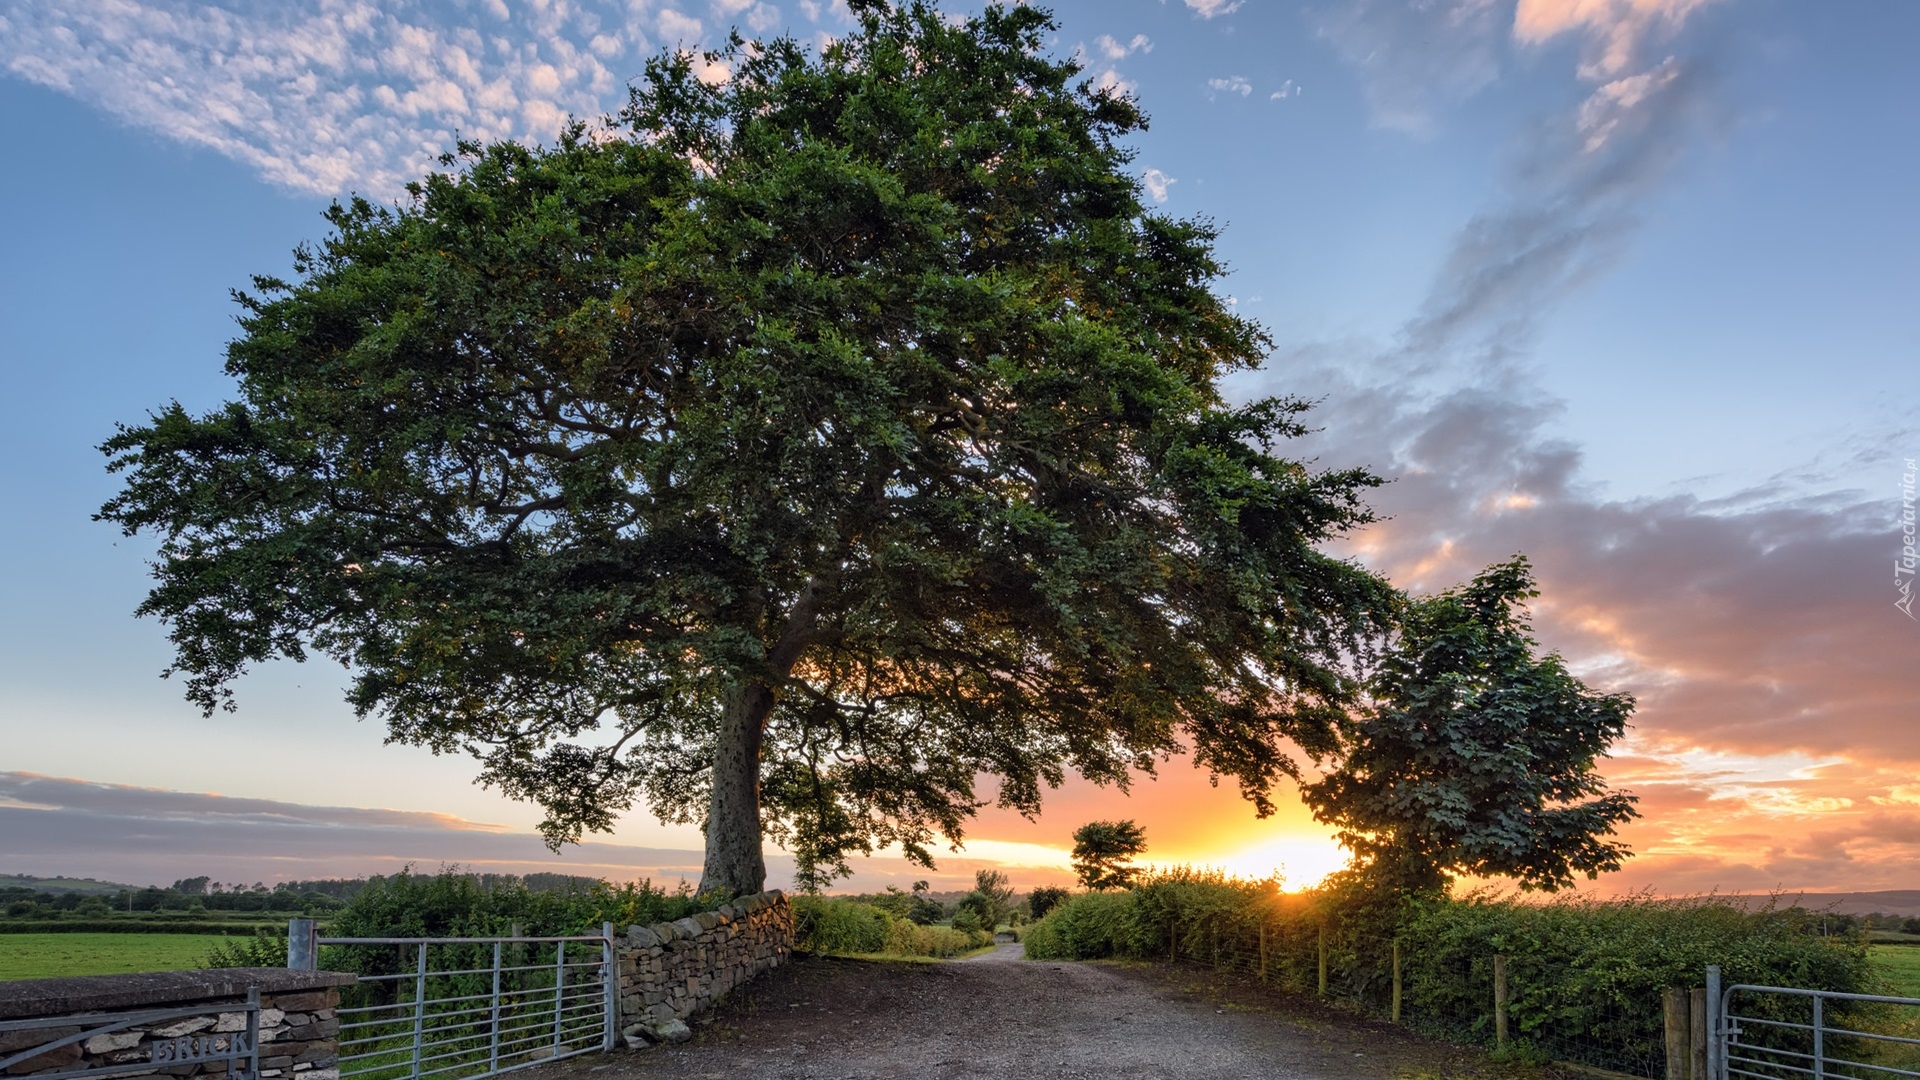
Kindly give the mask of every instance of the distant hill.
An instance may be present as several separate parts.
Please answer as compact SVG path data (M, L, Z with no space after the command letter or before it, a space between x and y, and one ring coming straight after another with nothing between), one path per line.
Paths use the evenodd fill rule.
M97 880L89 878L45 877L0 874L0 888L25 888L54 893L111 894L126 890L138 891L141 887Z
M1860 915L1875 913L1897 914L1908 917L1920 917L1920 890L1891 890L1868 892L1836 892L1830 893L1783 891L1778 898L1782 905L1794 905L1817 910L1829 909L1838 913ZM1764 903L1770 898L1765 895L1743 895L1735 898L1751 903Z

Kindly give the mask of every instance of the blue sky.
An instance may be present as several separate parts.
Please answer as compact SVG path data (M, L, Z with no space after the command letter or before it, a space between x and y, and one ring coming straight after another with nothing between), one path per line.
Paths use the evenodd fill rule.
M1920 158L1920 70L1904 55L1920 32L1920 6L1754 0L1241 0L1060 2L1057 50L1136 94L1154 119L1134 163L1165 212L1217 219L1237 305L1273 330L1275 358L1233 389L1326 396L1311 450L1329 464L1367 463L1398 479L1379 498L1390 518L1350 548L1410 588L1441 588L1518 549L1535 555L1545 586L1539 629L1594 681L1641 696L1638 728L1608 772L1646 797L1631 883L1670 888L1905 884L1890 867L1920 857L1913 721L1920 625L1894 609L1900 474L1920 448L1920 216L1911 193ZM283 665L246 681L239 715L200 719L156 673L168 662L163 628L134 620L149 548L88 519L113 488L92 446L169 398L205 408L226 394L220 350L234 328L227 290L285 268L294 245L319 237L325 202L351 189L389 198L454 136L548 137L563 115L616 108L648 54L741 28L815 38L848 25L829 3L702 0L396 3L13 0L0 9L0 136L14 151L0 181L0 361L9 389L0 437L0 772L262 800L284 807L388 807L525 829L538 815L471 786L466 762L388 746L340 702L338 671ZM111 873L131 857L125 822L189 809L141 810L17 776L0 790L0 870ZM1265 824L1188 778L1171 776L1125 805L1176 858L1325 862L1325 837L1297 812ZM1070 788L1039 825L987 818L972 854L1032 866L1110 796ZM636 816L613 839L646 850L697 847L697 836ZM17 840L60 814L85 814L93 833L62 825L62 854ZM392 852L352 830L336 834L343 870ZM173 830L150 843L204 861L232 849L212 836L195 852Z

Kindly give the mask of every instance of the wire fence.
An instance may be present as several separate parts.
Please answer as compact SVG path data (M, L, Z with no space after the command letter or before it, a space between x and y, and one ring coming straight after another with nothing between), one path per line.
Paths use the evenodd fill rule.
M1571 1002L1564 995L1565 973L1532 957L1508 957L1490 950L1448 950L1439 954L1423 952L1387 937L1363 942L1280 912L1249 913L1242 910L1167 926L1165 959L1244 974L1279 988L1314 994L1336 1004L1452 1043L1483 1047L1515 1061L1569 1062L1651 1080L1666 1077L1666 1033L1661 996L1640 993L1596 994Z

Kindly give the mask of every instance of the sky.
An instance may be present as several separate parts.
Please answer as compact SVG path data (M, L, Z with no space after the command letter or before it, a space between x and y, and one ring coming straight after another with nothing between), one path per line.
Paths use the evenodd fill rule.
M1158 210L1215 220L1232 273L1220 287L1278 343L1266 366L1227 384L1235 398L1285 392L1322 399L1299 454L1392 477L1373 502L1383 519L1339 548L1417 592L1443 589L1518 551L1535 560L1537 635L1592 685L1637 696L1635 724L1602 771L1641 798L1628 867L1590 886L1600 891L1920 888L1920 629L1907 600L1920 373L1920 67L1909 61L1920 5L1773 0L1062 0L1052 50L1136 96L1153 120L1132 163ZM322 208L350 191L390 200L456 138L550 140L565 119L616 109L649 55L742 33L818 40L847 29L845 7L813 0L459 0L371 3L349 0L6 0L0 17L0 374L0 872L81 875L144 883L197 875L246 882L388 871L406 863L666 879L697 875L699 834L635 812L610 835L554 856L532 834L540 812L473 785L468 761L390 745L343 702L338 668L276 664L239 685L239 712L203 719L159 673L170 660L163 626L135 619L153 547L89 518L114 489L96 444L170 399L203 410L228 396L222 349L235 332L229 290L288 267L294 246L323 236ZM1132 817L1146 828L1153 861L1203 863L1307 885L1342 861L1327 832L1289 797L1269 820L1178 758L1125 796L1070 781L1035 822L987 811L934 875L884 856L857 865L853 888L930 878L949 887L994 864L1023 886L1064 880L1071 829L1096 817Z

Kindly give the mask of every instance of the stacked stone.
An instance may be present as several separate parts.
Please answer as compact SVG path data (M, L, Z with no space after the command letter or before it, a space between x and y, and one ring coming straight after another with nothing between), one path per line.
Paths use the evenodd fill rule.
M620 1014L627 1022L622 1031L629 1047L637 1048L657 1042L677 1042L692 1037L684 1020L716 1004L726 993L790 959L794 941L793 911L783 892L776 890L736 900L714 911L648 927L632 926L623 939L616 939L620 985Z
M338 1080L339 991L333 987L321 990L263 997L260 1021L260 1077L265 1078L301 1073L303 1080Z
M233 969L225 971L86 977L0 984L0 1018L66 1014L74 1025L0 1033L0 1057L85 1031L92 1012L104 1015L132 1007L203 1007L205 1014L100 1034L17 1063L5 1070L9 1078L117 1065L116 1074L129 1080L142 1076L187 1077L224 1075L229 1064L222 1060L169 1063L172 1040L196 1039L209 1049L224 1049L247 1028L247 1016L229 988L225 999L205 997L208 980L232 984L249 973L265 976L247 981L262 985L258 1052L261 1078L298 1076L302 1080L338 1080L339 983L351 981L351 976L266 969Z

